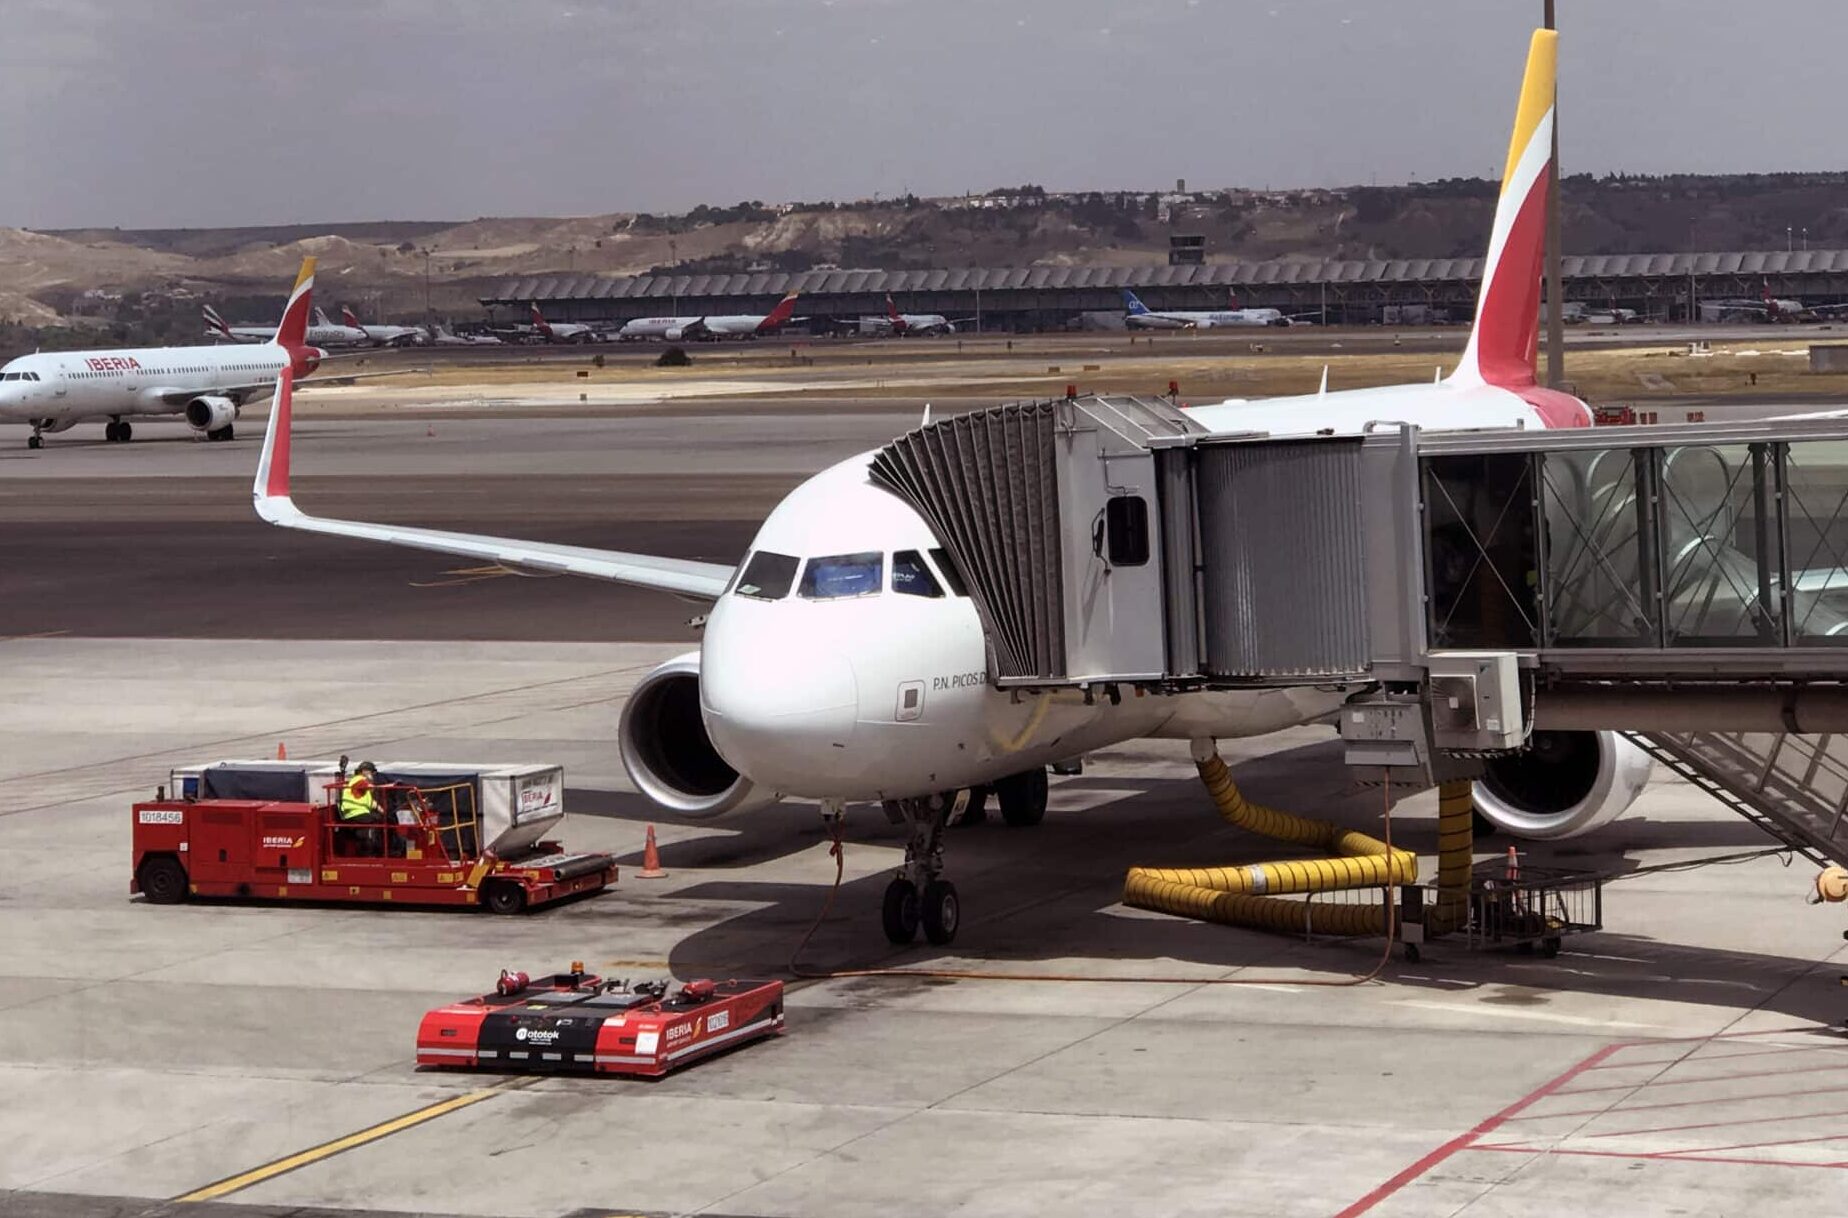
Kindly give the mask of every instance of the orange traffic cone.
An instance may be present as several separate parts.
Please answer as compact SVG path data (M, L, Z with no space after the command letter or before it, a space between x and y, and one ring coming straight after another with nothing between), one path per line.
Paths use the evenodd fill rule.
M277 748L276 755L276 760L287 760L287 754L285 744L279 741Z
M669 873L662 868L656 841L655 827L651 822L646 829L643 867L634 874L638 878L665 878Z

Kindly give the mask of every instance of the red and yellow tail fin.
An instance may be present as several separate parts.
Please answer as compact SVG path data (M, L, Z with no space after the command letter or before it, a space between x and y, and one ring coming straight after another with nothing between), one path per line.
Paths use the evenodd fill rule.
M307 256L303 260L296 282L287 303L276 333L275 342L286 349L298 349L306 346L306 336L311 309L311 298L316 260L313 256Z
M1541 28L1533 35L1483 273L1475 325L1453 379L1516 388L1534 385L1538 324L1556 93L1557 32Z
M794 307L799 293L794 291L788 293L758 325L757 333L771 333L778 329L793 316Z

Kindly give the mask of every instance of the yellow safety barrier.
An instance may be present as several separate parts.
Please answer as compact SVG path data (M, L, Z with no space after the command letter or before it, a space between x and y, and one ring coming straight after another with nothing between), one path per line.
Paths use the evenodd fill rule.
M1360 832L1254 803L1239 792L1212 740L1194 743L1194 758L1201 777L1222 817L1235 826L1287 843L1330 852L1334 857L1209 868L1131 868L1125 880L1124 901L1129 905L1213 922L1286 932L1355 935L1389 933L1391 914L1385 897L1377 904L1325 904L1281 898L1293 894L1310 894L1415 884L1418 870L1417 855ZM1440 895L1434 932L1460 925L1466 910L1472 843L1470 783L1445 783L1440 801Z

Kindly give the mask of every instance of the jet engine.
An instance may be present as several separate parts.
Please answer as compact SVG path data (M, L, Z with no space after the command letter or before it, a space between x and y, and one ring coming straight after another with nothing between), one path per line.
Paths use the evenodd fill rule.
M1578 836L1609 823L1628 808L1642 792L1653 767L1648 755L1616 733L1608 731L1536 731L1523 752L1488 760L1483 777L1473 785L1477 810L1499 830L1520 838L1550 840Z
M185 409L185 420L194 430L209 433L218 432L232 425L238 414L237 404L227 397L212 395L204 395L187 401Z
M700 653L691 652L664 663L643 678L630 695L621 715L618 737L625 770L638 789L652 801L679 816L700 819L766 806L778 797L757 788L719 756L706 731L700 707Z
M664 331L662 336L665 341L670 342L675 342L682 341L686 334L688 327L670 327Z

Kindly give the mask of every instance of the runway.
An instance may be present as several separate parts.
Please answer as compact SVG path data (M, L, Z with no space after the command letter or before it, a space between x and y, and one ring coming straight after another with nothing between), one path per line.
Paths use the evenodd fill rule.
M1271 1215L1611 1212L1646 1216L1828 1207L1848 1126L1817 1090L1848 1065L1848 1043L1818 1031L1842 1015L1840 916L1801 904L1801 875L1775 860L1641 875L1640 868L1762 847L1760 833L1687 785L1660 773L1631 813L1594 837L1525 847L1524 863L1607 870L1606 932L1569 941L1559 960L1476 953L1449 939L1410 965L1371 940L1315 942L1174 920L1119 903L1128 863L1241 865L1276 849L1224 827L1201 794L1183 742L1137 741L1090 756L1083 775L1055 780L1046 823L1026 831L991 822L953 831L947 849L966 918L955 947L891 950L878 929L880 899L906 838L871 806L849 810L840 884L817 808L795 800L720 821L673 821L640 798L621 769L614 728L637 680L694 640L693 605L586 580L525 578L418 553L279 530L254 520L248 487L259 433L244 426L233 444L194 443L181 426L147 426L129 446L58 437L40 454L0 452L0 855L0 1146L0 1211L53 1218L194 1212L187 1196L218 1195L205 1214L568 1216L625 1213L818 1216L888 1213L1220 1215L1232 1203ZM609 893L532 916L241 903L153 906L127 896L129 807L184 761L276 753L551 762L566 766L567 845L616 852L625 872ZM304 414L299 433L297 499L309 511L733 561L786 487L915 423L912 409L791 410L772 400L677 416ZM488 989L503 966L550 972L576 957L612 977L787 976L797 944L820 923L799 963L814 971L882 965L1094 977L1083 983L847 977L793 983L787 1034L655 1082L446 1074L411 1064L416 1019L433 1005ZM1381 793L1352 783L1330 729L1313 725L1222 747L1252 797L1379 832ZM1392 840L1433 853L1435 798L1426 791L1393 808ZM635 877L647 824L656 824L668 879Z

